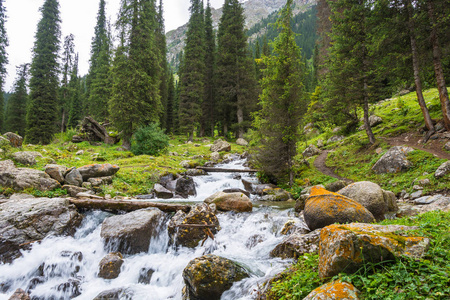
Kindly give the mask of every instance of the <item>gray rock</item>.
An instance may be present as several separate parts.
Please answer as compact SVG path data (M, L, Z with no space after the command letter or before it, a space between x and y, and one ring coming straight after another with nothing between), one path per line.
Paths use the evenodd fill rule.
M407 170L411 165L410 161L407 160L406 155L410 152L415 150L413 148L400 146L395 146L390 149L376 162L372 168L374 172L379 174L384 173L396 173Z
M214 142L214 144L210 147L210 151L215 152L219 152L224 151L228 152L231 151L231 145L227 142L220 139L219 139Z
M205 203L210 204L215 204L217 209L221 211L249 212L253 211L252 210L252 202L245 194L238 192L231 193L217 192L204 200Z
M133 299L134 293L132 289L130 288L116 288L108 290L107 290L100 293L92 300L114 300L129 299Z
M99 264L99 268L98 277L106 279L112 279L117 278L120 274L120 270L123 263L124 262L122 254L119 252L108 253L104 258L103 257Z
M241 138L239 138L236 140L236 144L242 146L247 146L248 144L248 143L245 139Z
M315 145L311 144L302 152L302 155L305 157L311 157L320 154L321 152Z
M369 123L371 127L374 127L382 123L383 121L384 120L380 117L375 115L371 115L370 117L369 115ZM358 128L360 131L365 130L364 124Z
M69 169L66 174L64 180L64 182L68 185L79 186L80 188L83 182L83 178L80 172L74 167L70 169Z
M284 259L288 258L292 258L297 259L301 256L307 253L317 253L319 249L319 239L321 228L307 234L303 234L298 232L293 233L287 237L270 252L271 257L280 257Z
M447 142L444 146L444 148L446 151L450 151L450 142Z
M90 164L92 165L88 165L78 168L78 170L82 176L84 182L90 178L99 177L112 176L119 171L120 168L118 166L109 164Z
M7 138L9 141L12 147L18 148L22 147L23 139L24 138L19 135L11 132L8 132L3 135L3 136Z
M318 139L320 140L317 140L317 147L320 148L324 147L324 143L322 139Z
M225 189L221 192L228 193L240 193L244 194L248 197L250 197L250 193L247 191L237 188L228 188L230 189ZM238 179L240 179L239 177Z
M336 181L335 181L326 185L325 188L327 190L332 192L336 192L346 187L348 183L343 180L338 180Z
M183 168L191 168L192 161L188 160L184 160L180 162L180 166Z
M157 209L142 209L122 215L113 216L104 220L101 227L101 236L105 242L105 247L108 251L115 252L119 251L124 254L134 254L148 251L151 238L160 235L160 225L165 216L164 213Z
M437 170L436 170L434 175L436 178L440 178L450 173L450 161L447 161L445 162L439 166Z
M184 176L184 177L179 178L172 183L165 187L168 189L175 192L175 194L180 196L184 198L188 198L189 196L193 196L197 195L195 185L193 178L188 176Z
M264 201L286 201L293 200L292 195L288 192L283 189L279 188L267 188L269 189L264 189L263 193L264 195L263 196L259 198L259 200Z
M102 185L107 185L112 183L113 181L113 180L112 176L105 176L103 177L89 178L88 181L94 187L98 187Z
M431 183L430 179L426 178L424 179L419 180L416 182L420 185L430 185Z
M220 153L218 152L213 152L212 154L211 152L210 159L210 160L214 162L218 162L220 159Z
M20 151L12 154L13 159L19 163L23 164L24 165L35 165L36 163L36 158L39 157L43 157L41 153L33 151Z
M167 189L163 186L157 183L154 186L154 191L156 198L169 199L174 197L173 192Z
M23 168L16 168L11 160L7 160L5 161L0 161L0 185L4 187L8 187L13 189L16 191L20 191L24 189L32 188L37 189L43 191L49 191L54 189L60 187L59 182L53 179L47 174L45 172L33 169Z
M331 137L331 138L327 140L327 144L333 143L345 139L345 136L335 136Z
M437 195L429 196L425 196L418 198L414 199L412 202L417 205L425 205L430 204L434 202L443 198L444 198L444 196L439 194L435 194Z
M67 167L55 164L50 164L45 166L45 172L52 178L56 180L60 183L63 184L64 182L64 177L67 171Z
M88 190L87 188L71 185L64 185L63 184L62 189L67 190L68 194L72 197L76 197L78 193L87 192Z
M10 200L18 200L27 199L36 198L32 195L21 193L16 193L12 195L11 195L9 199Z
M73 206L72 207L67 199L57 198L28 198L30 199L11 200L0 205L0 261L5 262L10 262L20 255L20 250L28 243L40 240L50 235L54 235L73 234L77 226L81 223L82 217Z
M199 176L206 175L207 173L207 172L201 169L187 169L185 173L188 176Z
M422 190L418 190L418 191L411 193L411 196L410 194L411 199L416 199L421 197L423 193L423 191Z

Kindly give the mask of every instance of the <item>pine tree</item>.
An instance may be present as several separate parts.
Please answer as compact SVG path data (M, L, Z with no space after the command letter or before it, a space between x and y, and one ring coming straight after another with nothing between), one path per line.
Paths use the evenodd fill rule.
M168 94L167 101L166 114L165 112L166 118L166 122L165 120L167 134L173 133L175 120L174 121L175 111L176 90L174 79L174 75L171 71L170 74L168 84Z
M111 97L112 81L110 72L111 62L111 50L112 46L109 27L106 18L105 0L100 0L99 9L97 17L97 23L95 29L95 34L92 41L91 48L90 68L86 83L87 85L87 97L88 99L86 105L89 114L99 121L105 121L109 119L108 104L109 98Z
M160 86L159 91L163 108L163 112L160 117L160 123L162 128L167 128L167 124L165 123L167 119L168 91L169 70L167 60L167 51L165 31L164 20L164 16L163 1L161 0L159 2L157 16L157 26L155 34L155 38L159 52L160 70L161 68L160 77Z
M69 112L67 125L72 128L75 128L78 124L78 123L82 118L82 105L83 107L82 100L80 90L80 79L78 76L78 54L76 54L75 57L72 70L71 72L71 76L69 84L69 94L70 104L69 108L70 108Z
M248 52L247 38L244 29L244 17L243 8L238 0L225 0L223 7L223 13L219 23L218 36L217 78L218 86L218 92L220 96L220 104L223 132L226 136L230 125L233 125L236 136L242 138L245 130L249 125L249 112L252 111L256 101L256 82L252 59Z
M154 0L122 0L122 5L119 15L118 26L120 30L120 44L116 52L112 70L113 80L113 86L109 109L110 115L117 129L122 132L123 148L130 149L131 138L137 128L159 120L162 109L159 92L160 82L160 71L159 51L155 42L156 20L156 9Z
M302 82L304 75L304 65L302 61L300 50L295 41L295 35L291 28L290 21L292 17L292 0L288 0L280 15L277 23L280 33L273 43L273 56L263 56L262 60L266 67L263 71L264 75L261 83L263 91L259 98L260 111L255 114L254 126L258 129L260 137L259 146L256 150L255 158L258 164L266 174L279 178L288 177L291 186L294 178L293 167L294 163L293 158L296 154L296 146L299 136L298 128L306 107L304 87Z
M216 115L215 83L216 52L215 34L214 33L212 21L212 15L210 1L208 0L205 12L205 73L205 94L202 107L203 113L202 124L201 128L210 136L214 136L215 121Z
M60 29L59 4L57 0L46 0L41 8L42 18L39 22L36 34L36 39L33 50L33 57L30 71L31 75L30 84L30 102L27 114L27 125L26 138L29 143L38 143L49 144L57 128L58 112L58 55L60 40Z
M16 132L20 135L24 137L26 127L24 121L26 117L26 110L28 98L27 89L27 84L28 72L29 64L23 64L17 68L17 76L13 86L13 93L10 97L6 108L5 131Z
M179 110L179 117L180 133L188 134L189 140L193 139L195 129L200 125L200 120L202 112L202 105L205 93L205 72L204 21L202 1L198 0L191 0L190 15L186 37L186 45L184 51L183 65L181 67L180 81Z
M75 49L74 42L74 38L73 34L69 34L71 35L66 36L64 40L63 52L62 63L62 77L60 91L60 96L61 118L61 132L64 132L66 129L68 114L70 107L69 83L70 75L73 67L74 61Z
M5 24L6 20L6 12L4 7L3 0L0 0L0 134L4 129L3 119L4 115L4 100L3 91L4 81L6 74L6 66L8 63L8 59L6 51L6 47L8 46L8 40L6 32Z

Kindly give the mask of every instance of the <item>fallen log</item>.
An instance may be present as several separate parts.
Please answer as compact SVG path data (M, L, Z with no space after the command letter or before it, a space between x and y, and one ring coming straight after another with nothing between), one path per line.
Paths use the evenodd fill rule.
M95 209L107 211L124 211L128 212L133 211L140 209L152 207L157 208L164 212L175 212L181 210L187 213L190 211L191 207L188 205L184 205L168 203L160 203L144 201L136 201L114 200L103 200L83 198L82 199L74 198L69 198L69 202L74 205L79 209Z
M198 169L200 169L205 171L208 172L218 172L237 173L255 173L259 171L255 169L231 169L221 168L207 167L203 167L199 166L195 168Z

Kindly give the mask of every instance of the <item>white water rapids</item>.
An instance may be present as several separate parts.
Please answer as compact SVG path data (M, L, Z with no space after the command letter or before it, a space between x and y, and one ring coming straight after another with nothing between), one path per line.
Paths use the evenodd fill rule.
M100 235L102 221L112 214L96 211L88 212L82 224L73 237L47 237L40 243L35 243L30 251L24 251L22 257L9 264L0 265L0 300L8 299L18 287L29 292L32 299L82 299L91 300L103 291L118 288L124 288L132 294L132 299L140 300L181 299L184 282L181 274L189 261L205 254L213 254L231 259L244 266L252 272L250 277L234 284L231 289L224 293L220 299L253 299L257 296L255 291L259 285L285 268L290 261L270 257L269 252L284 238L279 233L286 221L294 216L293 210L281 210L270 207L254 208L252 213L217 213L221 229L215 236L215 240L208 239L203 246L200 245L193 249L183 247L176 249L168 245L167 224L161 224L160 236L151 241L148 252L135 255L125 255L119 278L108 280L97 277L100 261L107 253ZM229 188L243 188L241 180L232 178L237 174L227 173L214 173L194 178L198 195L182 202L199 202L214 193ZM154 271L148 284L139 283L140 272L150 269ZM243 159L219 167L242 168ZM74 291L78 291L79 296L74 297ZM245 179L248 175L240 174Z

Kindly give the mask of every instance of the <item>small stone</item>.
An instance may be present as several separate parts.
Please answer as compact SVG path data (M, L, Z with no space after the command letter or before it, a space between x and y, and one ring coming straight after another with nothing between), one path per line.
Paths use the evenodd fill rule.
M419 185L414 185L413 188L415 190L423 190L423 187Z
M429 185L431 184L430 179L426 178L424 179L418 180L418 184L423 185Z
M447 142L444 146L444 148L446 151L450 151L450 142Z
M83 155L84 154L84 150L80 150L76 152L76 155Z
M411 193L411 195L410 195L413 200L418 198L422 196L423 192L422 190L418 190L418 191Z

